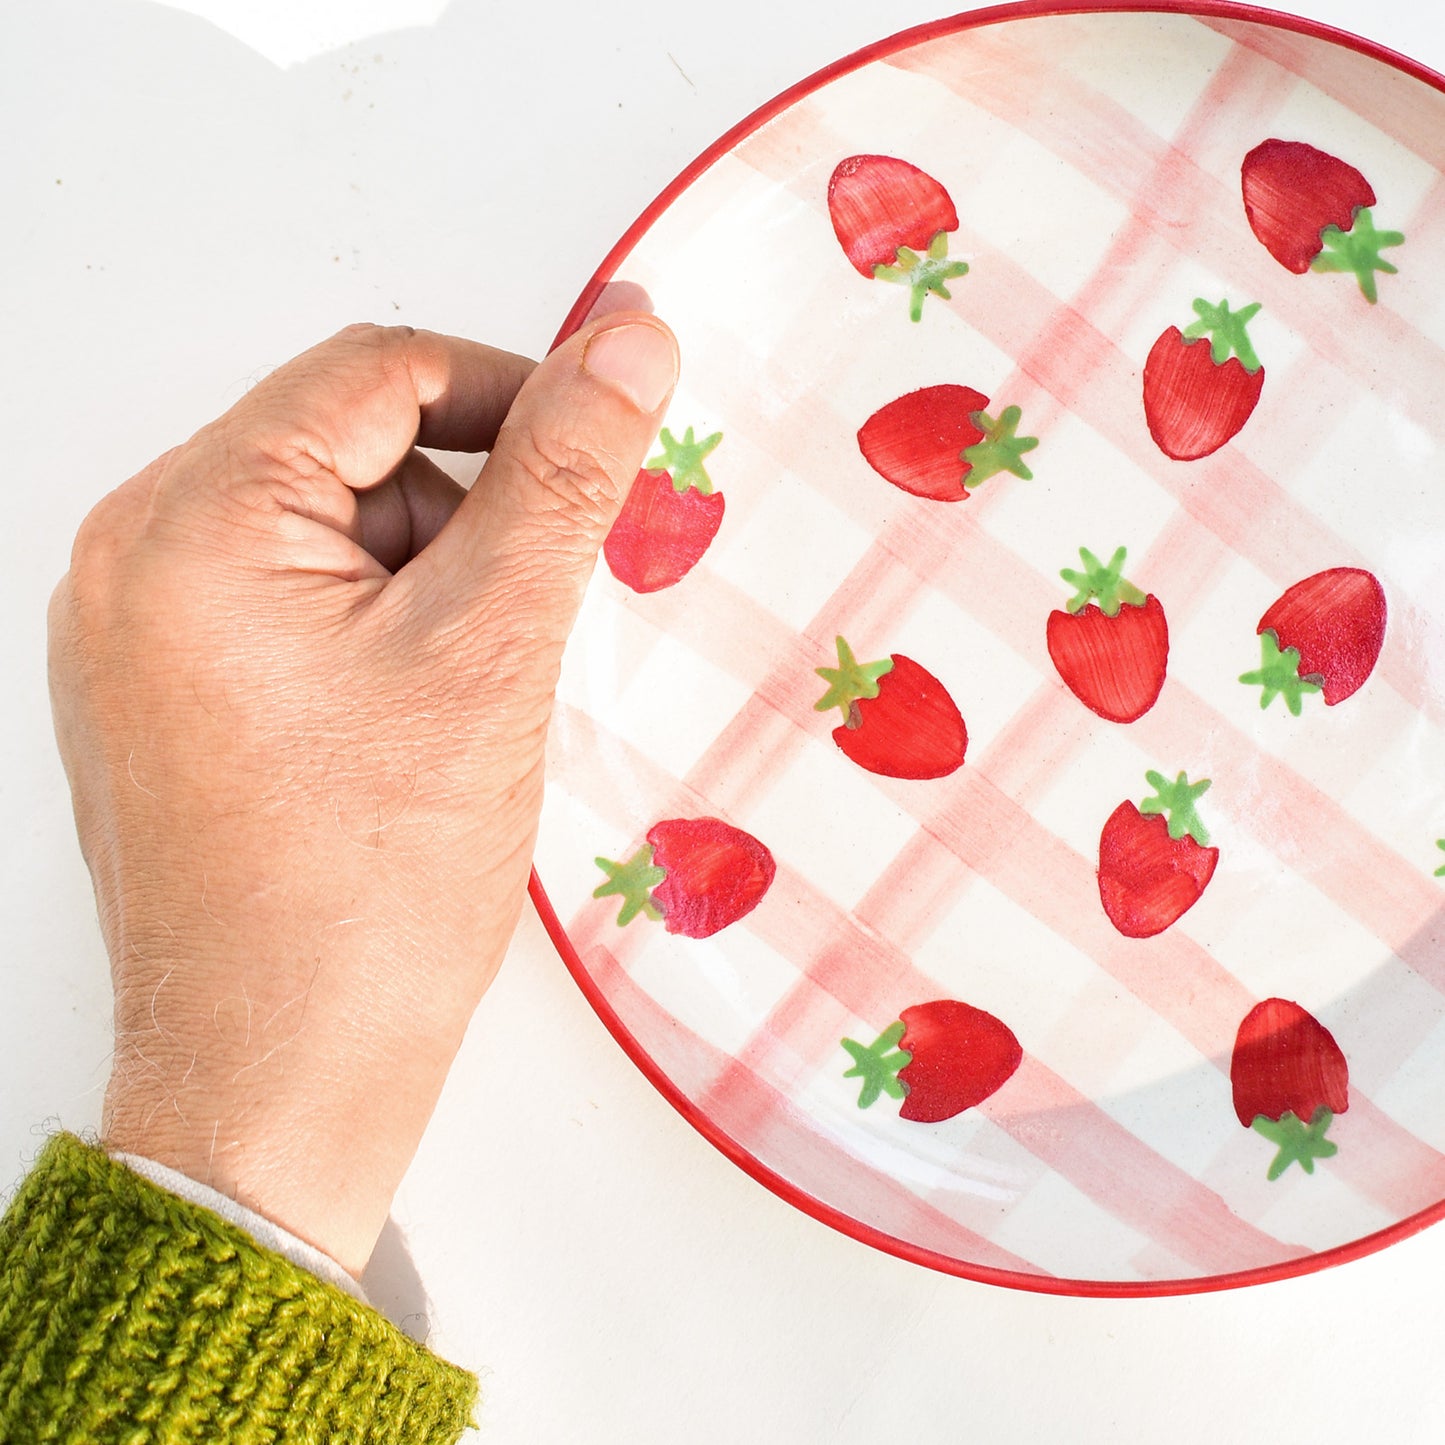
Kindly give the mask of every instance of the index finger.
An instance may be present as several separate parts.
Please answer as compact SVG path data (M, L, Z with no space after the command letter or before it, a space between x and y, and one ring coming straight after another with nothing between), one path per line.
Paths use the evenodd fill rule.
M411 327L351 326L292 360L264 379L217 423L231 448L237 445L272 461L321 470L353 489L367 489L384 479L415 445L470 452L489 451L513 400L535 364L528 359L466 339Z

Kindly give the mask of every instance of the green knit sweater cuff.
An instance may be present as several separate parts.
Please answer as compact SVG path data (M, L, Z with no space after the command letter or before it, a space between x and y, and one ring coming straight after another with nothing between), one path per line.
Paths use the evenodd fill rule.
M170 1195L71 1135L51 1138L0 1222L0 1441L96 1445L243 1445L383 1445L451 1445L468 1426L476 1395L476 1379L409 1340L380 1315L260 1244L210 1211Z

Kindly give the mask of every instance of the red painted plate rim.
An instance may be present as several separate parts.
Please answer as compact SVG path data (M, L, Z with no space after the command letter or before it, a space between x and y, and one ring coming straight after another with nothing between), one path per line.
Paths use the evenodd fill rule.
M943 1255L868 1225L799 1188L748 1152L678 1089L621 1020L582 963L533 866L528 892L552 943L591 1007L636 1067L690 1125L742 1170L784 1201L843 1234L886 1253L964 1279L1032 1292L1096 1298L1164 1297L1232 1289L1307 1275L1363 1257L1407 1238L1445 1217L1445 1199L1372 1234L1296 1260L1224 1274L1146 1281L1079 1279L998 1269ZM834 80L890 54L939 37L1014 20L1085 14L1171 14L1242 21L1310 36L1377 60L1445 93L1445 76L1383 45L1323 23L1233 0L1155 0L1151 3L1053 3L1049 0L1014 0L917 25L859 49L789 87L742 119L682 170L643 211L609 251L574 303L553 341L553 349L581 326L607 283L654 223L707 169L771 119Z

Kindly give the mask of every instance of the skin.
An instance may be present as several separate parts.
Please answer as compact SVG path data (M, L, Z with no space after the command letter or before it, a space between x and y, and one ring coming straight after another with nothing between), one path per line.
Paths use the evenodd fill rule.
M465 340L401 328L352 327L273 373L234 408L104 498L84 522L50 610L51 686L56 727L113 972L116 1046L102 1129L106 1146L170 1165L256 1209L359 1274L368 1259L474 1008L495 975L521 909L539 813L545 738L562 649L600 545L656 433L677 375L676 342L654 317L627 312L595 320L539 364ZM417 447L491 453L469 493L454 484Z

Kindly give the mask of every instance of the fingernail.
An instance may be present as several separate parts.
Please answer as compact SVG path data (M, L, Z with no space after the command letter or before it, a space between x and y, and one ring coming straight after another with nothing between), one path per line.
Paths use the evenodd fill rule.
M670 335L658 327L641 321L623 323L594 335L584 351L583 366L590 374L620 391L641 411L651 414L661 406L675 384L678 372L678 359L675 345Z
M610 314L624 312L642 312L653 313L655 309L650 296L642 286L626 280L612 280L603 286L584 319L584 323L594 321Z

